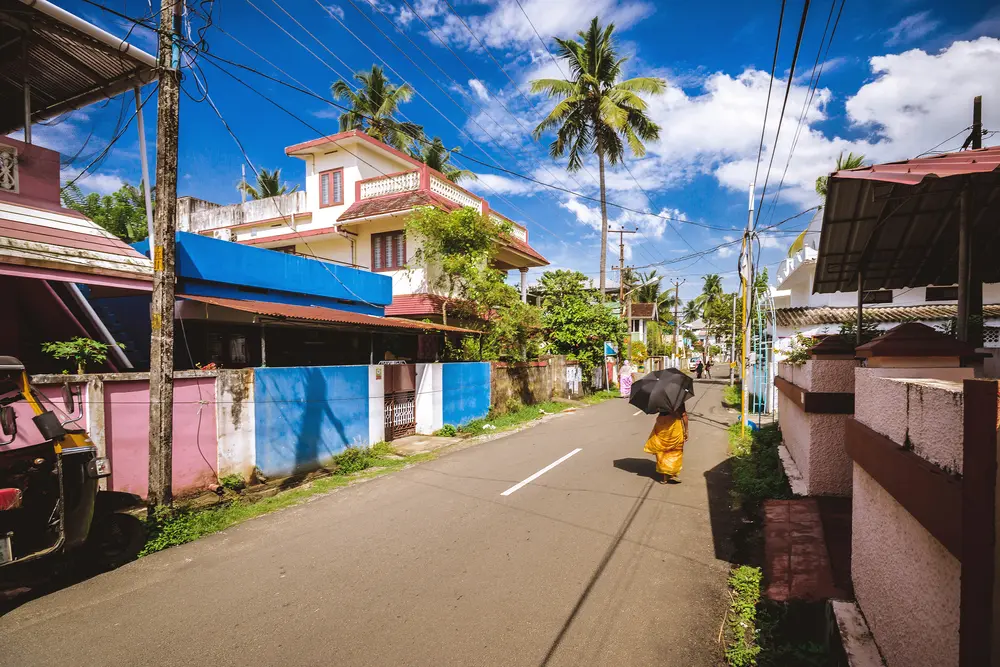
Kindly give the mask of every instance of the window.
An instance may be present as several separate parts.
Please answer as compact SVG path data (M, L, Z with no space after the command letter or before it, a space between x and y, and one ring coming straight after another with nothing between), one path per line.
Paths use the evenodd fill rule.
M950 301L957 300L958 296L957 286L952 286L948 287L926 287L925 301Z
M640 320L636 319L631 320L631 331L635 333L641 332L640 331Z
M319 173L320 197L320 208L338 205L342 205L344 201L343 169L340 168Z
M372 271L385 271L398 270L404 268L406 261L406 251L405 232L401 230L392 232L372 234Z
M893 294L892 290L867 290L863 296L863 303L869 304L888 303L893 303Z

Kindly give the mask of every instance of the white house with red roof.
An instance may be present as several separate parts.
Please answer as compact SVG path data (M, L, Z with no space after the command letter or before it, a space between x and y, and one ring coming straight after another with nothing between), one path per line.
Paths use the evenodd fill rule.
M231 241L303 255L384 274L392 278L393 303L386 309L386 315L438 319L446 299L434 288L434 267L412 265L420 242L405 232L406 219L416 208L434 206L446 212L469 206L497 221L510 222L513 232L497 240L496 269L520 271L522 298L526 298L526 274L529 268L548 265L548 261L529 244L528 229L493 210L485 199L453 183L441 173L360 131L349 131L286 147L285 154L302 159L305 164L305 190L275 197L226 206L186 197L179 200L177 228Z

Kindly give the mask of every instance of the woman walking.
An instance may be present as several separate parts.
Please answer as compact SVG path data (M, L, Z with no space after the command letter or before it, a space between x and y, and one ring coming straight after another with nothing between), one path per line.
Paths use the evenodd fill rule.
M656 473L663 475L662 480L657 480L660 484L673 483L679 483L677 477L682 468L683 448L688 436L689 419L683 402L678 409L670 413L659 413L651 433L644 446L644 452L656 455Z
M619 370L619 385L621 397L627 399L630 397L633 380L632 375L633 369L628 360L625 360Z

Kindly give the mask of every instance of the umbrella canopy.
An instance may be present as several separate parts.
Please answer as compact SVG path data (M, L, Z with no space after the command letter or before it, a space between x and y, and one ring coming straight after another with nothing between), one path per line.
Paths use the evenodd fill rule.
M694 396L694 386L692 378L675 368L671 368L652 372L632 384L629 403L649 414L677 412L688 397Z

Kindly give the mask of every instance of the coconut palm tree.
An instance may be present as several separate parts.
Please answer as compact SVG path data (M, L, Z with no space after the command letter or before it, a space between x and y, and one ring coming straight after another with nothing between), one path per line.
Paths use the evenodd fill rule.
M450 181L457 183L463 179L477 180L473 172L455 167L449 163L451 154L460 150L457 148L449 150L444 147L442 140L438 137L434 137L431 141L411 150L411 156L445 175Z
M363 71L355 73L354 78L360 84L355 92L345 80L339 80L330 86L333 99L348 101L351 108L340 116L339 123L340 131L361 130L373 138L404 152L423 136L423 127L410 122L402 122L394 118L401 104L410 100L414 91L409 84L395 85L386 78L381 67L373 64L370 72Z
M267 169L261 168L256 176L256 186L244 181L237 184L237 190L245 193L254 200L264 199L298 191L299 186L297 185L291 188L285 183L281 183L281 172L280 168L269 171Z
M865 166L865 156L861 154L856 155L849 151L845 158L843 151L837 158L834 172L846 169L853 169ZM815 189L818 195L825 199L827 195L827 185L829 176L825 175L817 178L815 184Z
M623 161L626 141L634 157L645 155L645 143L659 138L659 128L646 113L647 104L639 94L658 95L666 89L666 81L656 77L639 77L622 80L623 66L628 58L619 55L613 36L614 23L602 27L595 16L588 29L578 33L580 41L556 38L558 56L568 64L571 79L539 79L531 82L531 91L560 100L533 132L536 141L546 130L556 129L556 137L550 146L550 153L555 159L568 154L568 168L572 173L582 168L586 153L596 153L598 159L602 225L600 265L600 291L603 296L605 288L608 226L605 175L605 164L615 165Z

